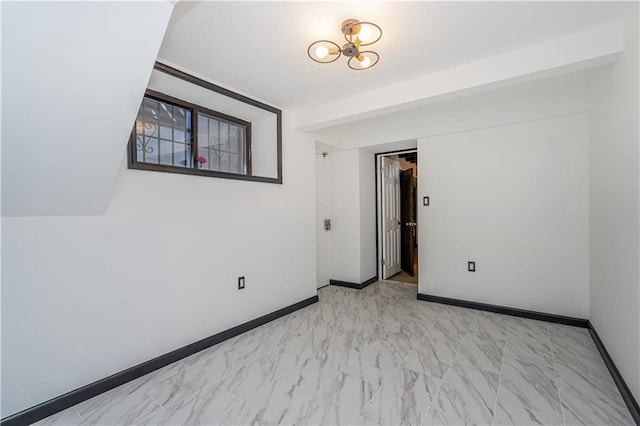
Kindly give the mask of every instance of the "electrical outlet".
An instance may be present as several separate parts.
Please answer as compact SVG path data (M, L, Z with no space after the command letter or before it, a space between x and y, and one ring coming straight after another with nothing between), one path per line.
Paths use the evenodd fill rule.
M468 271L471 272L475 272L476 270L476 268L475 261L469 261L468 264Z
M243 276L239 277L238 278L238 289L244 289L245 287L245 277Z

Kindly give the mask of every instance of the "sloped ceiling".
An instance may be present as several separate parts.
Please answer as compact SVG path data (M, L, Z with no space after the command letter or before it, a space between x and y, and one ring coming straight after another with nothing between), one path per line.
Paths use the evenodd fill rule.
M127 141L174 5L165 1L146 2L2 2L2 215L10 216L98 215L104 213L124 154Z

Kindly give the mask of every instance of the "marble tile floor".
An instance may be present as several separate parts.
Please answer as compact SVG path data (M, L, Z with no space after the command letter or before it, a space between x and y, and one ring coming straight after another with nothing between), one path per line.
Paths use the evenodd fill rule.
M319 302L98 396L39 422L43 424L160 425L232 424L429 425L632 425L633 421L587 330L420 301L416 300L416 286L389 281L380 281L362 290L330 286L319 290Z

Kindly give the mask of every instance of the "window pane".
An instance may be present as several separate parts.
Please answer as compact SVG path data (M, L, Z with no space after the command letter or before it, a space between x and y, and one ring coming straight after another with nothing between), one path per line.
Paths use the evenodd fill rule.
M246 166L247 162L245 146L246 142L245 136L246 134L245 127L216 117L201 113L198 113L198 136L199 156L206 158L207 162L201 166L202 169L239 174L246 174L247 167Z
M159 158L160 156L160 164L167 165L173 165L173 144L171 141L161 140L160 143Z
M141 163L159 164L178 167L192 167L191 150L191 141L191 110L146 97L145 97L139 111L136 122L136 160Z
M186 144L176 143L174 146L174 165L181 167L191 167L192 159L191 150L191 146Z

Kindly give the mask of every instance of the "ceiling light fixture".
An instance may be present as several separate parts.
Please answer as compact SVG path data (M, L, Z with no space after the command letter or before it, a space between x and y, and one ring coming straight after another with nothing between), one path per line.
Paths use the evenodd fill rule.
M341 30L347 42L341 47L336 43L329 40L319 40L314 42L309 46L307 51L308 55L313 61L324 64L334 62L342 55L349 57L348 66L354 70L363 70L368 69L376 65L379 59L379 55L375 52L371 50L361 50L361 48L374 44L381 38L382 32L379 26L370 22L362 22L355 19L347 19L341 23Z

